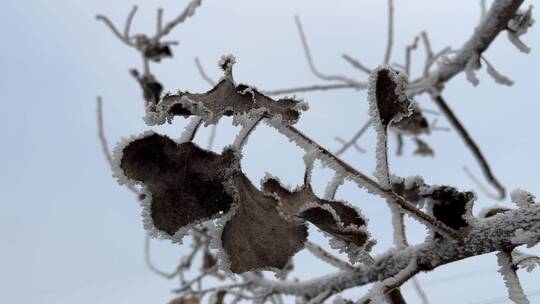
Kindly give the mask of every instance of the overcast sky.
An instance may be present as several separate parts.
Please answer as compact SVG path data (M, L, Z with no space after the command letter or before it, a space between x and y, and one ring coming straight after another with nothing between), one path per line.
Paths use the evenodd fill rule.
M156 276L146 269L143 258L144 233L140 215L141 209L134 196L116 183L102 154L96 134L95 98L98 94L104 97L105 127L111 148L120 138L150 129L142 122L143 104L138 85L127 72L129 68L142 66L138 54L119 42L94 16L102 12L118 24L123 22L132 5L140 5L131 31L153 33L155 26L155 9L164 6L166 21L182 10L187 1L96 1L3 0L0 12L0 53L3 139L0 151L0 303L40 304L95 303L165 303L174 296L169 292L179 285ZM216 78L221 76L216 64L222 54L236 55L235 79L265 90L320 83L309 71L294 24L294 13L301 17L316 62L321 70L330 73L342 73L360 80L367 78L340 58L344 51L374 68L383 60L386 35L386 1L258 1L204 1L194 17L172 32L169 38L181 41L172 58L151 67L168 90L204 91L209 88L197 72L192 60L198 55L208 74ZM537 26L522 38L533 50L528 56L521 53L502 34L484 55L500 71L516 82L512 87L498 86L483 70L478 73L480 85L475 88L461 74L446 85L445 97L483 150L495 173L509 190L519 187L540 195L540 148L537 123L540 107L537 97L540 41ZM480 5L475 1L395 0L395 45L392 62L403 62L405 48L421 30L428 30L433 48L439 50L447 46L459 48L471 34L479 19ZM505 296L506 291L498 273L494 255L486 255L452 264L419 276L432 303L488 303L482 301ZM351 137L367 118L366 92L336 91L299 94L311 107L297 126L330 150L340 148L334 136ZM390 156L392 172L403 176L421 174L430 183L454 185L464 190L478 190L462 170L466 165L480 178L480 170L455 132L434 132L427 140L437 153L434 158L412 157L413 143L406 139L404 157ZM252 135L241 164L255 185L267 171L293 186L301 183L303 168L301 151L273 130L262 126ZM390 221L385 203L347 183L338 193L338 197L357 205L370 219L369 228L379 243L374 250L378 254L391 246ZM350 150L343 158L364 173L371 173L374 168L374 133L370 131L360 143L371 152L363 154ZM173 269L185 248L165 241L154 241L153 257L162 269ZM329 271L327 266L301 253L296 260L303 279ZM219 151L234 138L235 130L226 119L220 125L215 150ZM520 272L525 290L536 294L532 302L540 301L538 285L540 274ZM319 194L332 174L328 168L315 171L314 183ZM178 137L186 120L177 118L173 125L154 129ZM411 221L410 238L413 243L421 243L425 235L421 226ZM480 193L474 212L493 203L511 206L507 201L497 202ZM413 57L413 77L418 75L425 57L420 49ZM405 285L403 293L414 304L417 298L410 286ZM417 99L424 108L436 109L425 95ZM208 130L202 130L195 141L206 144ZM346 293L356 298L365 293L365 288ZM438 125L449 126L443 117L439 117ZM393 152L396 144L392 137L390 144ZM327 240L316 237L323 244Z

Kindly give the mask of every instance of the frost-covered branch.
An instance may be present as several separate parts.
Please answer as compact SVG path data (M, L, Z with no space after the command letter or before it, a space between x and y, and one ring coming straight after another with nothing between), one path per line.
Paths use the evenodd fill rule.
M417 272L425 272L435 269L440 266L470 257L503 250L531 242L536 243L540 241L540 204L535 204L525 208L521 208L509 211L488 219L481 220L467 231L461 243L448 239L441 239L413 246L400 250L391 250L387 253L374 257L373 265L364 265L356 268L355 272L341 272L303 282L281 281L274 281L261 278L254 280L254 283L281 293L298 295L313 296L329 288L336 293L344 290L393 277L408 266L412 257L416 256L418 265ZM527 237L522 239L517 238L519 231L528 231Z
M418 94L434 88L440 87L447 81L457 74L465 70L467 65L473 56L481 55L485 51L498 35L502 31L506 29L509 21L516 13L523 0L495 0L481 22L474 31L473 35L467 40L461 48L450 61L441 66L436 70L431 72L427 77L418 79L413 81L409 89L409 94Z

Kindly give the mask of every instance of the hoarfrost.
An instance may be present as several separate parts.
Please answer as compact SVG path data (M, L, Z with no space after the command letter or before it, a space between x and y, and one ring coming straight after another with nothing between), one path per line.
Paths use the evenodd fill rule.
M519 208L524 208L529 206L534 203L535 203L535 199L536 199L534 195L524 190L517 188L517 189L513 190L510 195L511 199L512 202L516 204Z
M528 304L529 302L525 294L524 293L516 273L512 268L512 262L509 253L504 252L500 252L496 254L500 268L498 272L502 275L506 287L507 287L509 298L517 304Z
M536 245L540 240L539 238L534 232L526 231L522 229L517 229L515 232L514 237L511 238L511 242L516 245L527 244L527 247L532 247Z

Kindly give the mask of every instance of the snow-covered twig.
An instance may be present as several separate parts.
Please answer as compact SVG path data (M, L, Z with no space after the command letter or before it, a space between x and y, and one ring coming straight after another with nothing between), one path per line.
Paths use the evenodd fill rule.
M448 236L454 239L459 239L460 237L456 231L429 215L416 208L412 203L406 201L405 199L380 185L375 181L352 167L324 148L307 136L293 126L284 126L280 123L276 121L267 121L269 125L275 128L281 133L304 149L313 148L320 150L319 156L323 162L338 170L342 171L346 173L346 178L354 182L359 186L365 188L370 192L378 195L388 200L402 208L405 212L444 235Z
M308 250L314 255L323 261L329 264L342 270L351 271L355 268L348 263L334 256L319 246L315 244L310 241L306 241L305 245Z
M314 296L330 288L336 293L351 288L361 286L395 276L409 265L410 260L414 255L417 259L418 271L429 271L446 264L467 258L505 249L523 244L513 242L516 232L520 229L529 232L531 237L540 240L540 204L535 204L526 208L522 208L506 212L494 217L486 219L473 226L463 237L463 242L459 243L449 239L442 239L437 242L428 241L422 244L408 247L402 250L392 250L374 258L374 263L357 267L354 272L340 272L302 282L284 281L277 281L261 278L254 278L254 283L262 287L269 288L279 293L288 294Z
M485 51L498 35L502 31L506 29L508 22L514 15L524 0L495 0L486 14L482 21L474 31L470 38L469 38L450 61L436 70L430 73L429 77L422 77L412 82L408 90L408 95L413 95L428 91L435 87L439 87L457 74L463 71L471 58L475 54L481 54Z
M517 275L515 266L513 265L511 252L507 251L502 251L497 254L498 263L500 267L499 271L501 274L508 291L509 299L518 304L528 304L529 302L522 288L521 284Z
M275 90L269 90L262 92L269 95L278 95L296 93L316 91L323 91L339 89L353 89L362 90L367 88L367 83L359 83L353 84L347 84L349 83L341 84L317 85L305 86L295 87L283 89Z

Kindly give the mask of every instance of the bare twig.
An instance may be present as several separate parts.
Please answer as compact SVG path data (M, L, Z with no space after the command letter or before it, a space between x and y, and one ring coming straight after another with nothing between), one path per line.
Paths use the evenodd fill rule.
M198 71L203 80L205 80L210 86L214 86L216 85L216 81L210 77L208 75L205 71L203 67L198 58L195 58L194 60Z
M98 133L98 137L100 141L102 149L102 151L110 167L113 168L113 159L109 149L108 146L107 140L104 133L103 121L102 98L101 96L98 96L96 101L97 105L97 119Z
M98 96L96 100L97 108L97 119L98 137L101 145L102 151L111 169L114 168L113 158L108 146L107 140L104 131L103 115L102 102L102 97ZM132 185L128 184L125 184L128 189L135 194L140 195L139 191Z
M420 39L419 36L415 36L415 37L412 43L406 47L405 56L405 62L404 69L406 74L409 75L410 75L411 58L411 55L412 51L417 49L419 40Z
M357 81L341 75L329 75L321 73L316 67L314 63L304 31L300 20L298 16L295 16L295 22L299 33L306 58L310 69L315 76L323 80L330 81L338 81L343 82L350 85L358 85Z
M505 189L495 176L493 174L490 167L478 146L458 119L441 95L435 92L431 94L432 99L437 105L441 111L452 125L471 152L479 164L485 177L492 186L498 191L499 195L499 199L503 199L506 193Z
M151 255L150 236L146 234L145 237L144 253L145 257L145 262L147 266L150 270L158 275L167 279L172 279L178 275L178 270L173 271L169 273L166 272L161 270L154 265L151 259Z
M196 8L200 6L203 0L191 0L190 2L181 14L177 16L177 17L166 24L161 29L152 39L155 43L156 42L166 35L179 24L184 22L188 18L194 15Z
M394 9L393 0L388 0L388 25L387 40L387 44L384 59L384 64L388 64L390 61L393 44L393 39L394 17Z
M343 54L342 57L345 60L355 68L369 75L371 73L371 69L368 68L361 63L361 62L354 58L346 54Z
M138 6L133 6L133 7L128 16L125 24L124 31L124 37L128 42L130 38L130 30L133 19L137 11Z
M308 250L323 261L333 266L343 270L349 271L353 271L355 268L348 263L334 256L330 253L324 250L324 249L310 241L306 241L305 245Z
M299 87L295 87L291 88L275 90L264 91L265 94L272 95L278 95L296 93L315 91L323 91L339 89L355 89L359 90L367 88L367 83L358 83L354 84L339 84L319 85L315 85Z
M370 126L372 121L368 120L357 132L349 141L344 143L342 147L334 153L337 157L338 156L342 154L349 148L354 145L356 145L357 141L365 132Z

